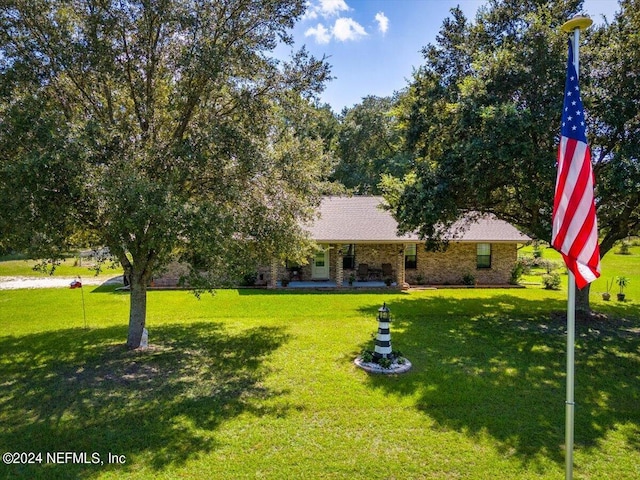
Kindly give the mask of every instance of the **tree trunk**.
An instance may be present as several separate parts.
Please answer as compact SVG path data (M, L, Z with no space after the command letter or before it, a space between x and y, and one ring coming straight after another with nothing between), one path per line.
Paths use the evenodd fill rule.
M127 347L131 349L139 348L146 320L147 284L146 277L138 275L132 275L130 279L131 280L130 291L130 314L128 334Z
M587 313L587 314L591 312L589 300L590 284L588 284L581 290L576 287L576 293L575 304L576 312Z

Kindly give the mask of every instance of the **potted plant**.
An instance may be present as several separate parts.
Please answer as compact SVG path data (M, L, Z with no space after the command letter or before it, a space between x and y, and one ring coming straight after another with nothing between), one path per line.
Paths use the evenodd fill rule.
M290 281L289 279L285 277L286 278L282 278L281 283L282 287L287 287L289 285Z
M355 273L351 273L348 280L349 286L353 286L354 281L355 283L356 278Z
M616 283L618 284L620 290L617 296L618 301L624 301L625 299L624 288L628 285L629 279L626 277L622 276L618 276L616 279Z
M607 280L606 285L606 291L602 293L602 296L603 300L608 301L610 300L610 291L613 285L614 281L614 279L610 279L612 280L610 281Z

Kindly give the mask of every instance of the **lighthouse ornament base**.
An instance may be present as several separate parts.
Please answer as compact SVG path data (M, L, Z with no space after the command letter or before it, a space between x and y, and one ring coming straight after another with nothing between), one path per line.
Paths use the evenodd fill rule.
M412 364L398 352L392 350L390 328L390 312L385 303L378 311L378 319L379 325L376 337L374 351L364 350L361 355L355 359L354 363L359 367L370 373L380 373L384 374L403 373L411 369Z
M374 362L365 362L361 356L359 356L354 360L354 364L360 368L370 373L383 374L398 374L407 372L413 367L410 361L403 357L399 357L399 360L404 363L400 363L397 361L392 363L386 368Z

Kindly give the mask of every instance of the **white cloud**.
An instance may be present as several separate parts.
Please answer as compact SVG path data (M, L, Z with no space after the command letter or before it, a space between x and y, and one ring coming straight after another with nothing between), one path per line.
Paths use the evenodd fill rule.
M318 44L327 44L333 39L344 42L348 41L357 40L368 35L364 27L352 18L345 17L341 17L341 12L353 10L347 4L345 0L309 0L307 3L307 10L304 16L304 20L311 20L321 17L327 20L332 17L338 16L333 25L334 26L327 25L327 21L321 22L314 27L309 28L304 32L305 37L313 37ZM388 24L388 20L381 11L376 17L380 29L386 31Z
M378 23L378 28L380 32L384 35L387 32L389 24L389 20L383 12L379 12L375 15L375 19Z
M319 8L322 15L326 17L337 15L342 11L346 11L351 10L344 0L320 0L319 4Z
M317 0L313 1L307 1L307 8L302 18L304 20L308 20L317 19L320 15L324 18L328 18L339 15L343 11L347 11L351 10L350 8L344 0Z
M361 25L351 18L344 18L342 17L337 19L333 27L332 32L334 37L341 41L356 40L367 35L366 31Z
M301 18L302 21L309 20L313 20L318 18L318 10L310 3L312 2L307 2L306 4L306 8L305 12Z
M307 37L311 36L315 38L315 41L319 44L326 44L330 42L331 38L331 34L328 29L320 23L315 27L313 27L306 30L304 35Z

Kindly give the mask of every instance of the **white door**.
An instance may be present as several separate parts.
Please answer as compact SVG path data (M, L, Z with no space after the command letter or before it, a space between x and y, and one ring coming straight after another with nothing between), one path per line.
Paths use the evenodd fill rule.
M329 250L326 245L321 245L319 250L315 253L312 263L312 279L322 279L324 280L329 279Z

